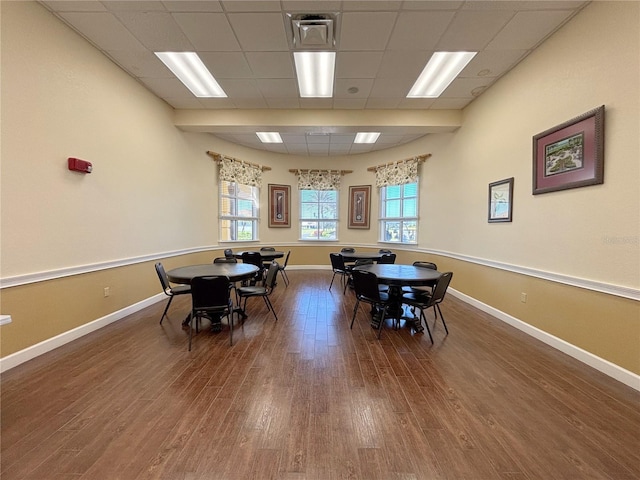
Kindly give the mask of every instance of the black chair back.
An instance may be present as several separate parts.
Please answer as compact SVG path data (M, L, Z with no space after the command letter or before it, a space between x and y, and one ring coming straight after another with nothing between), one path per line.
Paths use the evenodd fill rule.
M291 252L290 250L286 253L284 264L280 267L282 271L287 266Z
M224 256L227 258L234 258L234 255L232 249L225 249L224 252Z
M437 270L437 266L435 263L422 261L415 261L414 263L413 261L413 266L419 267L422 268L426 268L434 270Z
M155 264L155 268L163 289L166 294L170 288L170 284L165 270L161 262L159 262Z
M234 257L216 257L213 261L214 264L227 263L237 263L237 259Z
M260 251L275 251L275 248L273 247L262 247L261 246Z
M387 254L394 253L389 249L379 249L379 253L383 254Z
M362 301L373 303L380 303L381 300L377 277L374 273L360 270L353 270L352 273L353 284L356 296Z
M379 258L377 263L380 264L394 264L396 259L396 254L394 253L385 253Z
M443 300L453 275L453 272L444 272L438 280L431 296L429 303L431 305L435 305L441 303Z
M334 253L330 253L330 259L333 271L336 272L341 273L345 273L346 269L345 268L344 258L340 254Z
M341 252L348 253L353 253L355 252L355 248L351 247L345 247L341 249Z
M274 259L271 263L267 272L264 287L270 291L275 287L277 274L280 268L279 264Z
M213 311L218 310L222 311L229 307L230 301L230 279L226 276L204 276L200 277L194 277L191 282L192 300L193 309L197 311L202 310Z

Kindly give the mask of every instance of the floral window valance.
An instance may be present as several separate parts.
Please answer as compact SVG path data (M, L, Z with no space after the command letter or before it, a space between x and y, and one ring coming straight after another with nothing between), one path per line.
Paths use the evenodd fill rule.
M295 172L298 178L298 190L338 190L340 186L340 182L343 171L321 170L296 170Z
M422 156L390 163L369 168L368 170L373 170L376 174L376 187L384 187L390 185L400 185L417 182L419 177L418 172L418 165L431 155L422 155Z
M213 152L207 152L217 160L220 166L219 175L220 180L238 183L251 186L261 187L262 181L262 170L270 170L270 168L218 154Z

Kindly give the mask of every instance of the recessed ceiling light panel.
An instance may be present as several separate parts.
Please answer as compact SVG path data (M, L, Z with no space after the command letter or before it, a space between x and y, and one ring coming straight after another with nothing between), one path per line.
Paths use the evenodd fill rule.
M299 89L301 97L308 98L313 98L332 97L333 91L335 63L336 53L328 51L317 52L294 52L294 58Z
M439 97L442 93L450 84L471 60L475 56L477 52L435 52L412 87L406 98L434 98Z
M256 134L262 143L283 143L283 141L279 133L280 132L256 132Z
M355 138L354 143L363 144L372 144L376 142L381 133L379 132L358 132Z
M227 97L226 94L195 52L155 52L155 54L172 72L196 97Z

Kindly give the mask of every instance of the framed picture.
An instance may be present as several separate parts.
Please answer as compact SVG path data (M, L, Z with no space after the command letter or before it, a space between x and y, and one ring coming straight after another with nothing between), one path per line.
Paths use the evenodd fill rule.
M510 178L494 182L489 184L488 213L488 222L492 223L503 222L512 222L512 216L513 194L514 178L512 177Z
M533 137L533 195L603 183L604 179L604 105L597 108Z
M363 185L361 186L349 186L349 215L348 228L361 229L370 229L370 207L371 185Z
M268 190L269 198L268 202L269 214L269 227L290 227L290 186L286 185L268 184Z

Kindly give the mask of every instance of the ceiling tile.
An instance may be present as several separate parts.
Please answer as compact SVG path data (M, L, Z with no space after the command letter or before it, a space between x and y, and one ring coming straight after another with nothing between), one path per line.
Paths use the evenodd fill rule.
M352 13L343 13L340 40L339 50L346 50L367 51L376 50L381 51L385 49L397 16L395 13L383 12L364 12Z
M334 87L334 96L336 99L349 98L347 99L366 98L370 95L374 80L372 79L336 79ZM357 92L351 93L348 89L357 89Z
M82 13L70 12L61 14L62 18L73 25L75 29L87 38L91 38L93 42L99 44L103 50L123 50L142 51L146 50L144 45L133 35L127 29L118 19L108 12Z
M454 16L454 12L437 11L435 12L403 12L399 15L394 29L389 42L388 49L393 50L434 50L437 43Z
M220 13L174 13L172 15L175 20L196 50L207 51L241 51L240 46L225 15Z
M296 109L300 107L299 101L297 95L296 97L286 98L267 98L265 99L269 108L276 109Z
M233 29L243 49L247 51L288 51L289 49L283 21L283 16L279 13L236 13L227 15Z
M163 3L167 10L171 12L222 12L222 7L219 1L215 0L209 0L205 1L199 0L165 0Z
M276 0L255 0L251 1L247 0L223 0L222 3L223 7L226 12L280 12L280 2Z
M106 7L99 0L88 0L80 2L76 0L53 0L49 1L42 1L41 3L52 10L59 12L94 12L107 11Z
M488 43L500 32L513 16L513 13L509 11L461 11L456 14L451 23L437 45L437 50L442 51L479 51L485 48Z
M173 74L151 51L146 50L127 50L107 51L106 54L125 70L135 77L146 78L174 78Z
M166 8L162 1L146 1L142 0L138 1L114 0L107 1L102 1L108 10L115 12L165 12Z
M219 80L225 78L237 79L244 78L253 78L252 72L244 56L241 52L203 52L199 54L202 61L215 78Z
M290 79L295 78L294 69L291 53L287 52L246 52L246 58L254 75L259 78L279 79L284 78Z
M193 47L178 25L169 13L157 12L131 12L126 11L114 13L127 28L130 31L136 32L136 36L143 45L150 50L155 52L162 51L192 51Z
M296 79L258 79L256 83L260 91L265 98L279 98L281 99L286 98L299 99Z
M377 78L403 78L410 79L412 85L420 74L424 68L432 54L432 51L386 51L383 56Z
M337 55L336 62L336 78L375 78L380 66L383 56L383 52L361 52L340 51Z
M540 41L550 34L557 25L565 21L570 15L570 11L528 11L517 13L514 17L496 37L487 46L487 50L500 49L522 49L527 50L536 47Z

